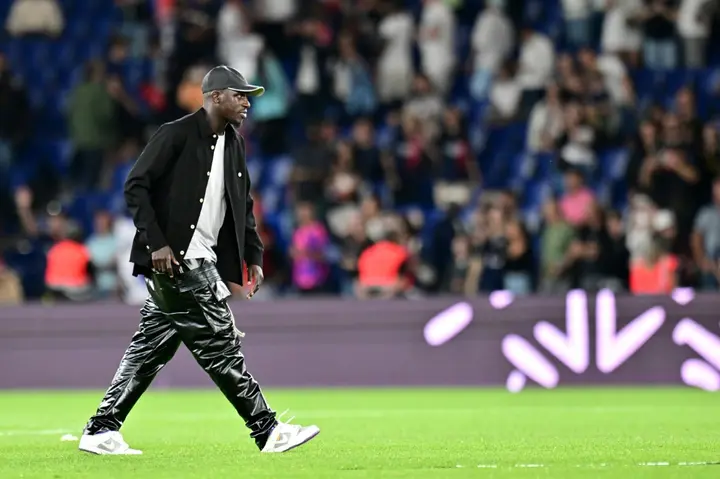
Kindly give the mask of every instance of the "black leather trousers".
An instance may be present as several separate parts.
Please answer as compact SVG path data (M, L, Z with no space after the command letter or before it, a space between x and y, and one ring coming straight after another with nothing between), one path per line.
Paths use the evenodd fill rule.
M201 260L186 260L174 278L156 272L146 283L150 295L142 309L140 325L124 355L112 381L95 415L91 417L85 429L86 435L119 430L133 407L158 373L172 358L183 342L243 419L258 447L263 447L271 430L277 423L275 412L268 405L259 385L247 370L241 348L241 333L236 329L232 312L226 302L229 293L212 263Z

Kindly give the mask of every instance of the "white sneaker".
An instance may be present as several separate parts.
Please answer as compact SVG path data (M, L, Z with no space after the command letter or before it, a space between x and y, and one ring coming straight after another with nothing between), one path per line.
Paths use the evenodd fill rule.
M141 455L142 451L130 448L123 438L120 432L116 431L112 431L94 435L83 434L80 440L79 449L82 451L100 455Z
M271 432L267 442L261 451L263 453L282 453L304 444L314 438L321 431L316 425L306 426L302 426L288 423L292 418L286 423L278 421L278 424Z

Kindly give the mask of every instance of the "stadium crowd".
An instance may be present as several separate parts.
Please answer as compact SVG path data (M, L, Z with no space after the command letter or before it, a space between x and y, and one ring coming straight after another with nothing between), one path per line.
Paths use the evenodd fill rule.
M258 297L297 295L344 295L365 298L454 294L475 295L504 288L516 294L561 293L572 288L606 288L638 294L663 294L680 285L717 291L720 278L720 106L718 2L710 0L408 0L224 0L116 0L103 52L73 66L73 81L60 103L69 146L63 165L47 165L25 151L48 131L34 128L43 109L34 104L19 65L10 62L9 47L28 38L56 44L73 23L73 1L15 0L7 13L0 65L0 228L0 303L39 298L85 301L116 296L133 303L144 300L144 283L130 275L127 259L134 228L122 203L122 182L149 135L160 124L201 107L200 81L210 66L221 62L239 69L252 82L266 86L266 94L253 100L249 120L241 132L247 140L258 226L266 246L264 262L266 282ZM34 174L18 174L35 160Z

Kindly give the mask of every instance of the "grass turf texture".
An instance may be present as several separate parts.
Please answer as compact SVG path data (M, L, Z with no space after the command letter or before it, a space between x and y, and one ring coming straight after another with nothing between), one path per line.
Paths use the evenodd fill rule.
M289 407L298 424L316 423L322 433L308 444L286 454L262 455L255 449L242 422L218 391L149 391L138 404L122 430L129 445L144 450L144 456L103 457L77 452L77 442L60 442L63 431L77 435L100 399L100 392L0 392L0 478L220 478L240 477L253 478L405 478L526 477L699 478L720 478L720 466L638 466L647 462L711 462L720 460L720 396L687 389L563 389L552 391L529 390L515 396L500 390L470 389L404 389L266 390L272 406L280 411ZM543 468L517 468L517 464L539 465ZM479 464L498 466L493 469L477 469Z

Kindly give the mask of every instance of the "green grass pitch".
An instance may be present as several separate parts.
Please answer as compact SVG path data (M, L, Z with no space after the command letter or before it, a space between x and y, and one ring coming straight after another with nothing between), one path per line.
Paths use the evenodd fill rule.
M315 423L322 429L319 436L306 445L285 454L265 455L257 453L244 425L218 391L176 391L150 390L142 399L122 429L130 446L144 450L143 456L94 456L77 451L77 442L61 442L63 433L78 434L99 400L101 392L0 392L0 478L136 478L416 478L578 478L720 478L720 465L692 465L720 461L720 396L689 389L652 389L561 389L553 391L531 390L515 395L493 389L351 389L265 390L273 407L280 411L289 408L297 423Z

